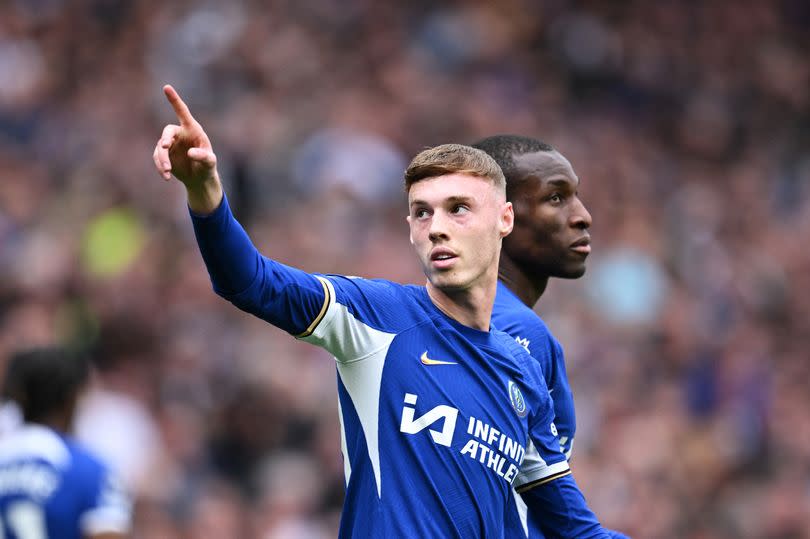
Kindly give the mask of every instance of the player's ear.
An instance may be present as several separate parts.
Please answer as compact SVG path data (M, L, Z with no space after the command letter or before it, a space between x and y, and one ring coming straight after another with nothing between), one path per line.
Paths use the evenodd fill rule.
M409 240L412 245L414 244L414 242L411 230L411 218L409 214L407 217L406 215L406 222L408 223L409 227Z
M501 208L500 223L500 235L502 238L508 235L512 232L514 225L514 210L511 202L505 202Z

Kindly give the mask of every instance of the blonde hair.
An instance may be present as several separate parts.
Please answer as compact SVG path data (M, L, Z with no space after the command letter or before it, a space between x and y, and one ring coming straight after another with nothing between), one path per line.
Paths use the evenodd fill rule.
M500 167L494 159L483 151L469 146L458 144L444 144L421 151L412 160L405 172L404 179L406 193L412 185L421 180L449 174L464 174L484 178L491 180L495 187L505 192L506 180Z

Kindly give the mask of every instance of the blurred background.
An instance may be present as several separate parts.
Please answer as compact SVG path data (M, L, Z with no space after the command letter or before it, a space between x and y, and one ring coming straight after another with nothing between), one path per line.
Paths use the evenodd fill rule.
M160 181L150 157L163 125L175 121L160 88L172 82L210 134L234 210L264 254L308 270L423 282L408 241L401 176L409 157L426 146L508 132L535 136L552 144L570 159L582 181L580 194L593 216L593 253L584 279L552 282L536 309L564 345L579 421L571 468L602 523L641 539L810 538L810 3L803 0L608 1L390 2L355 0L160 2L156 0L3 0L0 4L0 358L22 345L64 342L89 348L99 368L77 423L77 436L103 455L122 476L136 499L135 538L232 538L237 537L316 539L336 536L343 489L334 365L328 355L242 313L213 294L195 244L180 184Z

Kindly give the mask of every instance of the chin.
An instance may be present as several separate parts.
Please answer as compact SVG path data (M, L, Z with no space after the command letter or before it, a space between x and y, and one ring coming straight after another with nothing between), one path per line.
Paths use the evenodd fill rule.
M451 292L461 290L467 288L467 283L457 277L438 275L434 275L432 279L429 279L431 283L435 288L445 292Z
M552 277L566 279L577 279L582 277L586 272L586 267L583 265L579 267L567 268L559 268L558 271L553 272Z
M437 280L432 282L432 284L435 288L444 292L453 292L467 288L461 283L456 282L449 280Z

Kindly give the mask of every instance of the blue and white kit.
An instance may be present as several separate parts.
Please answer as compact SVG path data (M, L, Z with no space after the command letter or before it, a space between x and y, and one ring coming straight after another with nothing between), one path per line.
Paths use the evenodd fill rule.
M44 425L24 424L0 439L0 537L7 539L27 539L44 538L77 539L99 533L127 533L130 527L131 505L117 482L101 462L71 440Z
M444 315L431 301L425 287L400 285L388 281L310 274L260 256L224 200L210 216L192 216L196 237L216 292L239 307L304 340L328 350L336 359L342 448L344 456L346 495L340 530L340 537L504 537L507 514L514 509L513 487L563 482L570 471L553 423L554 411L540 367L514 339L499 331L484 332L469 328ZM579 498L567 498L565 490L549 492L552 497L561 496L557 514L578 514L568 506Z

